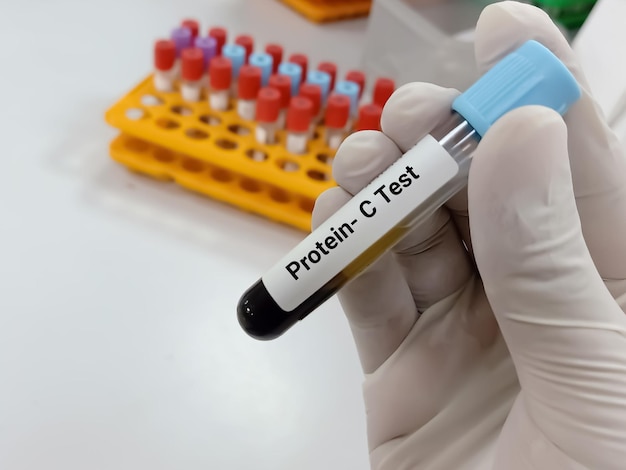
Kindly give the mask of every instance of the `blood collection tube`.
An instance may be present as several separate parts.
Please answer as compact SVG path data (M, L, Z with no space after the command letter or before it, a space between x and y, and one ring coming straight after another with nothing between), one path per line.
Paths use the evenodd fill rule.
M272 73L272 65L273 59L271 55L267 53L252 53L249 58L249 64L253 66L257 67L261 70L262 76L262 82L263 86L267 86L270 77Z
M378 105L372 103L363 105L359 108L359 112L357 122L355 128L356 131L369 130L380 130L380 121L382 112L382 108Z
M204 58L202 50L198 48L187 48L182 51L181 60L182 60L181 73L182 82L181 87L181 93L184 100L194 102L199 101L201 96L202 88L202 80L204 73Z
M235 44L242 46L245 50L245 63L248 63L249 57L252 53L254 49L254 39L249 35L238 35L235 40Z
M356 83L359 87L359 96L358 94L359 100L362 96L365 88L366 81L366 77L362 71L356 70L350 70L346 75L345 80L350 81Z
M181 26L173 30L171 34L171 38L174 42L176 46L176 51L177 57L181 57L180 56L183 50L192 46L192 33L190 29L186 27Z
M197 20L191 19L186 19L182 21L181 26L189 29L191 33L191 42L193 45L193 43L198 36L199 32L199 24Z
M180 61L181 54L183 50L192 46L191 34L192 34L190 29L186 27L181 26L173 30L171 34L171 38L174 42L176 46L176 54L175 75L178 76L180 72L181 60Z
M326 61L327 62L322 62L318 65L317 70L318 70L328 73L330 77L330 91L334 90L337 72L337 67L335 63Z
M212 58L217 55L217 43L215 38L207 36L208 37L197 37L194 44L196 48L202 49L203 57L203 67L206 72L208 70L208 66Z
M338 149L346 134L346 130L350 114L350 107L351 105L349 96L338 94L331 94L328 99L325 114L325 142L328 147L332 149Z
M215 38L216 42L216 54L221 56L223 47L226 43L227 39L227 29L220 27L211 27L208 32L208 36Z
M253 120L256 114L257 96L261 88L262 76L261 70L257 67L249 65L245 65L240 69L240 73L238 83L238 95L237 108L238 114L242 119L249 120Z
M281 93L275 88L266 87L261 89L257 96L256 118L257 124L255 131L256 140L261 144L272 144L276 143L276 133L278 129L278 121L281 105Z
M298 53L290 55L287 62L296 64L300 66L301 70L300 83L304 82L307 76L308 68L308 57L304 54Z
M288 76L277 74L270 76L269 86L278 90L281 95L280 111L278 121L278 126L282 129L285 125L287 109L289 105L291 97L291 80Z
M298 92L300 86L302 74L302 69L300 65L292 63L286 62L279 64L278 73L289 77L291 81L291 96L297 96Z
M359 86L355 82L345 81L337 81L335 88L335 93L340 94L347 95L350 99L351 104L350 111L350 118L346 130L349 130L352 126L353 120L356 116L358 112L359 96Z
M331 76L326 72L318 70L312 70L308 72L306 82L316 85L320 86L321 92L322 104L325 103L331 90Z
M232 76L232 63L227 57L217 56L212 59L209 65L210 91L209 92L209 103L211 108L218 111L224 111L229 108L229 104Z
M159 40L155 43L154 50L154 74L153 81L156 91L169 92L173 90L176 70L175 66L176 62L176 48L175 43L171 40Z
M543 105L563 114L581 96L580 88L567 68L546 48L534 41L529 41L503 59L453 102L449 119L423 138L282 258L245 292L239 302L237 310L240 325L251 336L258 339L274 339L310 313L358 275L466 185L473 154L481 138L494 122L510 110L527 105Z
M291 99L288 110L286 127L287 131L286 147L288 152L295 154L304 154L307 150L307 146L310 136L310 128L313 115L313 104L308 98L297 96Z
M226 44L222 49L222 55L230 60L232 65L232 90L232 94L235 95L237 91L237 83L240 69L245 63L245 58L246 52L244 47L240 45L236 44Z
M374 85L372 100L374 104L376 104L382 108L384 107L387 101L392 94L395 90L395 84L394 79L383 77L377 79Z
M312 118L310 127L309 132L309 137L314 136L315 128L320 119L321 105L321 89L319 85L308 83L304 83L300 88L299 96L301 96L310 100L312 104L312 108L311 112Z
M277 73L279 65L282 61L283 53L283 47L278 44L268 44L265 49L265 52L272 56L273 61L272 62L272 72L273 74Z

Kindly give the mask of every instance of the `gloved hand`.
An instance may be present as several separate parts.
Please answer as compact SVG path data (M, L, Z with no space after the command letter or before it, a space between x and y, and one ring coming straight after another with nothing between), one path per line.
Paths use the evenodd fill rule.
M549 48L570 68L583 88L583 96L563 118L542 107L524 107L506 114L486 133L474 155L467 191L458 195L338 294L348 318L366 376L364 387L371 464L375 469L595 469L626 469L626 199L626 158L590 95L586 81L566 40L542 11L523 4L506 2L487 6L478 22L475 39L478 68L484 71L528 39L535 39ZM321 195L314 209L315 227L445 118L458 91L417 83L399 88L384 109L381 132L365 131L351 135L337 151L333 175L340 186Z

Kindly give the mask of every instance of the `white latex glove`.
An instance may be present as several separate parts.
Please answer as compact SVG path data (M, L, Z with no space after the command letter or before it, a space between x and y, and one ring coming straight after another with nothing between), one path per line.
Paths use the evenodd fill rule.
M505 2L485 8L476 30L476 60L483 71L530 38L547 46L570 68L584 89L583 98L571 108L564 120L556 113L542 107L525 107L506 114L487 132L474 155L467 193L459 194L427 222L340 292L339 298L349 320L365 373L364 393L372 468L382 469L595 469L626 469L626 159L587 90L586 81L566 40L543 12L527 5ZM340 187L327 191L318 199L313 216L316 226L448 116L456 91L425 84L408 84L393 94L382 115L382 133L369 131L352 134L338 150L333 174ZM472 246L477 268L463 246Z

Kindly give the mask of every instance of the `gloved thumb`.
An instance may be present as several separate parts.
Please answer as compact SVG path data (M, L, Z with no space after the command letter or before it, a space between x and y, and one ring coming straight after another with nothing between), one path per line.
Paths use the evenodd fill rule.
M510 351L517 371L529 417L550 441L587 468L614 468L615 462L626 462L626 316L605 285L594 265L584 240L575 200L567 147L567 128L559 114L546 108L534 106L517 109L504 116L486 133L474 155L468 187L470 226L476 262L484 283L486 293Z

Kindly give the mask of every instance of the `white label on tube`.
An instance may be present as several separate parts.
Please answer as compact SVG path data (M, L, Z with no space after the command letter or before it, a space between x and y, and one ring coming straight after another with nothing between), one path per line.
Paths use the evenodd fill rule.
M265 128L261 125L257 125L255 129L255 134L257 142L261 143L262 144L268 144L268 134Z
M262 277L266 289L283 311L292 311L343 270L353 261L404 219L420 204L455 177L459 169L458 165L433 137L428 135L361 191L293 249Z
M238 113L241 118L245 120L254 120L256 112L256 100L244 100L240 99L237 103L237 107Z
M171 92L173 89L173 75L171 71L166 72L157 70L154 75L154 86L157 91L166 92Z
M288 132L286 141L286 145L288 152L296 154L302 154L306 152L307 148L307 144L309 137L308 133L298 133Z

